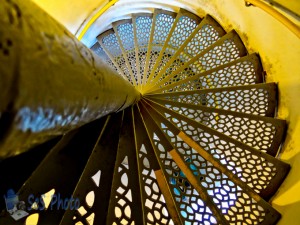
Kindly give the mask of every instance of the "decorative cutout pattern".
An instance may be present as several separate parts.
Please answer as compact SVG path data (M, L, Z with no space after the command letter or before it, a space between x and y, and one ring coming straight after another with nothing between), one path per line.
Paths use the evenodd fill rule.
M182 16L179 20L174 31L170 40L168 44L169 46L170 47L174 49L179 48L184 42L191 34L195 29L197 26L197 25L196 21L191 18L186 16Z
M157 155L159 155L160 160L163 168L162 168L165 172L166 179L169 181L169 185L173 195L179 207L181 216L184 220L185 224L192 224L196 221L198 221L202 224L217 224L217 222L213 215L211 211L206 205L199 197L197 192L190 184L183 173L179 168L170 155L166 150L164 144L161 140L162 137L158 137L156 132L151 132L153 141L156 147Z
M74 214L73 221L74 223L79 224L86 224L87 221L87 223L92 225L94 221L95 216L94 209L95 208L94 203L96 196L95 191L99 188L101 175L101 170L97 170L99 171L89 178L92 180L94 185L96 185L92 189L91 186L85 183L86 187L86 191L91 190L86 194L85 198L82 198L80 204L81 204L80 208L78 208Z
M134 49L135 45L134 44L134 36L133 27L132 23L126 23L122 24L121 23L118 27L117 25L117 31L120 38L123 46L126 51L130 51L130 50Z
M160 13L156 15L155 28L152 44L157 45L162 45L164 44L166 39L175 20L175 18L169 15L162 13Z
M140 68L140 72L141 80L142 82L144 78L144 72L146 59L151 30L152 22L152 18L147 16L138 16L134 21L136 25L136 36L137 40L138 56Z
M202 56L200 57L194 62L185 66L185 68L191 67L191 70L188 69L186 70L175 72L178 70L173 70L173 76L169 82L168 83L174 82L174 78L176 77L175 82L192 76L195 74L199 74L230 62L239 58L240 57L239 52L239 50L235 44L232 39L227 39L221 44L217 46L210 50Z
M174 87L172 91L191 90L204 89L217 88L244 85L255 84L257 79L256 78L256 74L254 66L252 62L248 61L243 61L232 65L218 70L204 76L200 76L200 77L194 80L185 82L184 84L180 84ZM177 82L174 78L168 83L171 84ZM182 78L178 80L184 80Z
M134 37L133 24L131 23L125 23L118 26L117 27L117 31L121 41L122 45L124 49L131 68L131 70L134 76L136 83L138 80L138 74L136 62L135 48Z
M204 130L204 128L196 127L183 117L178 115L176 119L174 114L171 115L165 112L164 114L169 121L174 123L181 130L188 135L204 149L208 152L222 164L235 174L244 182L248 184L252 189L258 193L267 188L270 183L272 179L276 174L277 169L275 165L271 162L266 159L263 155L257 154L257 155L245 148L238 146L234 143L219 136L213 134L209 131Z
M197 105L201 105L221 109L251 114L265 116L268 109L268 90L261 88L251 88L247 89L231 89L225 90L225 89L213 91L208 90L204 92L183 93L177 96L166 96L165 98L169 100Z
M98 44L96 45L94 45L92 49L94 52L95 53L108 65L115 70L122 76L123 76L123 73L117 69L117 68L110 59L105 52L102 47Z
M151 30L152 22L152 18L147 16L138 16L135 21L136 25L136 30L137 42L139 47L147 47L149 42Z
M209 24L205 24L199 31L195 36L187 45L184 49L182 54L184 54L186 58L185 62L186 61L190 61L188 60L199 54L205 49L216 42L216 41L220 39L220 35L219 34L214 27Z
M237 140L264 152L266 152L271 146L276 132L276 128L272 123L257 119L252 119L248 117L244 117L235 115L226 114L222 112L216 110L215 112L205 111L198 109L194 109L173 104L164 104L164 106L178 113L205 125L226 135Z
M96 174L91 177L97 187L99 187L101 178L101 170L99 170Z
M186 164L192 170L194 175L200 180L201 185L206 191L208 195L212 198L214 202L230 224L257 224L265 219L266 213L263 207L261 206L238 186L234 183L224 174L215 167L208 161L203 158L193 149L171 131L167 124L161 123L161 128L164 132L170 138L171 142L184 159Z
M133 210L131 206L132 202L132 192L130 188L129 189L128 177L130 173L128 162L128 157L126 156L123 161L123 162L118 165L118 170L117 174L114 174L114 186L114 190L112 190L110 206L110 209L114 209L114 217L112 220L114 225L115 224L130 224L134 222L131 215ZM115 198L112 200L113 195Z
M125 60L123 56L122 51L115 33L111 33L102 38L102 43L104 47L109 53L113 58L112 60L116 63L116 67L120 69L130 82L132 83L130 74L125 62Z
M118 57L122 55L122 51L119 44L118 40L115 34L116 33L110 33L102 38L102 43L105 47L108 52L114 57Z
M151 168L150 162L147 157L147 151L144 145L142 145L139 151L139 160L142 173L142 187L144 187L145 192L147 196L146 196L144 204L147 211L145 213L147 221L147 224L173 224L173 222L170 218L167 207L166 206L164 197L161 192L158 185L154 172Z

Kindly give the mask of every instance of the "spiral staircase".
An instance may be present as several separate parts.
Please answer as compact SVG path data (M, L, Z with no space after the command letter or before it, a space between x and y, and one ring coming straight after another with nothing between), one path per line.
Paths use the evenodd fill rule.
M38 147L44 149L32 164L33 172L20 189L19 198L34 193L36 197L49 192L58 193L63 197L70 197L79 198L81 207L77 210L50 210L49 204L47 210L39 211L37 206L32 206L31 214L39 214L38 224L96 224L206 224L276 224L281 216L268 202L280 186L289 171L289 165L276 158L285 134L286 122L276 118L277 87L275 83L264 83L264 71L258 53L249 54L235 30L227 32L208 14L204 19L183 9L177 13L155 8L154 14L147 13L133 14L132 18L114 22L111 29L97 36L98 41L91 49L114 70L138 89L143 96L139 102L126 109L102 118ZM24 224L25 220L16 221L7 216L0 219L0 224ZM25 154L36 154L33 150Z

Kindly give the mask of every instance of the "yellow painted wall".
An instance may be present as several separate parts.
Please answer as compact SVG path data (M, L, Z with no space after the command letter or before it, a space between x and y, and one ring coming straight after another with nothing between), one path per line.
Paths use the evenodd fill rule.
M279 104L278 117L288 121L288 128L287 137L283 147L282 152L279 157L292 166L291 172L273 199L272 204L283 216L278 225L296 225L300 224L300 40L284 26L260 9L255 7L245 7L244 0L164 0L165 4L169 3L180 7L184 7L204 16L204 12L207 12L220 22L223 27L228 31L234 29L238 32L250 53L255 52L259 52L265 69L267 73L266 78L267 82L278 82L279 86ZM81 0L66 0L62 1L44 0L34 0L74 33L86 17L96 8L104 4L107 1ZM300 1L294 0L290 2L297 12L300 7ZM155 3L159 4L160 0L154 0L148 1L145 0L141 2ZM130 0L135 3L141 1L135 0ZM120 0L126 3L130 1L126 0ZM123 12L119 9L114 9L119 12ZM113 15L114 11L109 12Z
M74 34L87 17L100 7L104 5L109 0L31 0L34 2L46 11L57 20L65 26Z

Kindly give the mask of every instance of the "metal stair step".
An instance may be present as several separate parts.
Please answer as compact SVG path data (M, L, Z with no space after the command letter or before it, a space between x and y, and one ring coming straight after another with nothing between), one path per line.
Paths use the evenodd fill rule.
M138 171L140 183L141 194L143 211L144 213L144 224L173 224L175 220L176 224L180 224L179 216L176 211L174 204L170 198L168 194L169 192L166 188L166 181L162 175L162 170L161 170L150 141L147 134L142 118L137 106L133 106L132 110L134 121L134 133L136 150L136 154L138 157ZM174 217L174 220L170 219Z
M197 26L186 40L179 46L178 44L177 49L173 48L170 52L166 52L166 54L172 53L171 57L168 62L164 65L160 66L155 72L154 79L147 81L155 84L166 72L170 73L178 68L183 65L201 52L206 48L213 44L225 34L225 32L221 26L211 17L208 14ZM188 16L193 18L195 14L188 14ZM186 10L182 13L186 15Z
M134 80L132 80L133 76L132 72L130 69L129 63L128 59L124 56L120 45L117 37L113 29L111 29L97 36L97 39L100 45L112 62L117 69L118 71L122 72L122 76L127 78L127 80L133 84L134 84Z
M168 82L157 86L156 88L149 92L149 94L167 92L171 92L185 90L193 90L202 89L217 88L235 86L255 84L263 82L263 69L260 60L259 56L256 54L251 54L226 64L217 67L199 74L187 77L176 76Z
M276 97L277 93L277 85L274 83L265 83L261 84L249 85L242 86L238 86L222 88L216 88L199 90L172 92L158 94L146 95L144 96L147 97L162 99L165 99L177 102L183 102L191 104L211 107L220 109L251 114L270 117L274 117L275 112L277 103Z
M128 20L123 20L115 22L112 25L116 35L124 57L128 60L129 66L127 63L127 66L131 76L131 80L133 81L133 85L138 86L136 85L140 82L139 77L139 69L136 62L136 51L134 37L134 28L133 26L132 19L126 19Z
M155 84L150 85L145 89L144 93L147 93L157 86L166 82L170 82L174 77L179 78L184 78L199 74L217 67L228 63L238 59L246 55L247 51L244 46L243 43L237 33L233 30L225 35L213 44L209 46L204 50L182 65L176 68L171 71L161 75L159 82Z
M169 130L173 131L181 138L185 138L190 141L200 149L210 155L210 157L217 161L220 167L226 167L235 177L235 182L239 182L239 185L249 186L252 189L263 198L268 200L277 190L289 171L289 165L267 154L253 148L225 135L202 124L192 120L187 117L165 108L160 107L159 112L149 104L148 105L151 109L151 116L156 115L155 120L159 125L161 129L164 129L167 125ZM169 121L168 124L165 120Z
M96 141L92 152L89 157L88 161L74 190L72 196L80 200L80 210L72 210L70 209L66 210L62 219L59 225L66 225L79 223L88 224L87 219L94 215L94 224L105 224L106 220L108 207L110 199L110 195L115 164L118 147L118 141L122 120L123 112L113 115L107 117L106 121L97 141ZM93 191L94 198L87 201L87 195Z
M122 223L130 224L134 223L137 224L143 221L144 214L143 216L141 197L139 177L138 173L137 156L135 150L135 145L133 123L131 108L127 108L122 112L124 113L122 126L120 132L120 136L118 144L118 148L113 176L113 178L109 206L107 213L107 218L106 225L115 224L113 223L119 224L122 220Z
M169 33L173 26L177 14L174 12L164 10L160 9L155 9L154 12L152 19L151 31L150 34L148 46L147 55L146 57L143 78L143 84L145 84L149 78L151 72L159 55L159 54L162 49L165 42L168 37Z
M263 152L265 152L273 156L277 155L280 146L283 140L286 130L286 121L269 117L265 117L249 114L242 113L208 107L176 102L172 101L155 99L151 104L154 108L156 105L158 110L163 107L185 116L208 127L209 127L252 147Z

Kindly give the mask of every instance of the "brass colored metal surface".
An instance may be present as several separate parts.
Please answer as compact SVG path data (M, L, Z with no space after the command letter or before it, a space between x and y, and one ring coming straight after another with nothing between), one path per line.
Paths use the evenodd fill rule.
M177 102L183 102L191 104L211 107L220 109L251 114L270 117L274 116L277 103L276 95L277 91L277 85L274 83L269 83L265 84L260 84L250 85L208 89L174 92L158 94L148 95L144 97L148 96L154 99L161 99L161 98Z
M152 85L158 82L161 78L166 76L166 72L170 73L175 70L205 49L222 37L225 33L222 27L211 17L208 14L200 23L196 22L198 24L188 38L184 42L181 46L178 46L178 49L171 53L174 53L169 60L165 64L161 65L163 67L159 69L158 74L152 80L148 80ZM192 18L195 16L190 14L188 16ZM185 15L187 13L181 12Z
M231 31L225 35L217 41L210 45L198 54L193 57L179 66L176 66L170 73L166 74L162 74L159 81L146 88L145 93L151 92L154 87L162 84L166 82L171 82L176 77L181 79L201 73L214 68L220 65L228 63L236 60L246 55L247 51L240 38L235 31Z
M13 0L9 1L1 1L0 16L0 41L1 45L0 58L0 112L1 116L0 123L0 159L19 154L27 149L52 137L58 135L113 112L126 108L139 99L140 95L135 88L119 76L64 28L29 0Z
M201 19L197 16L185 10L181 9L178 13L166 38L159 52L155 52L158 56L152 68L148 79L148 83L152 82L153 78L157 75L164 65L167 64L172 56L176 51L192 33L196 29L197 25L201 22Z
M288 173L290 168L288 164L280 161L269 155L240 142L215 130L166 108L156 105L151 113L156 114L159 110L159 114L172 123L172 126L177 126L178 132L180 131L192 138L201 148L213 157L219 160L219 164L222 164L234 173L236 177L236 182L241 182L242 181L257 193L265 199L269 199L276 191ZM153 104L149 103L152 108Z
M60 225L65 225L74 224L78 222L86 223L86 219L95 212L94 224L105 224L106 220L110 197L114 168L118 146L118 141L122 121L123 111L107 117L106 121L97 141L78 182L71 197L80 199L80 205L87 212L83 215L76 210L66 210L60 223ZM92 206L88 206L86 199L88 193L94 192L94 200ZM101 130L100 126L98 130Z
M135 150L135 145L133 125L132 120L133 120L132 115L131 108L128 108L122 112L124 112L123 122L120 131L120 136L118 142L118 151L117 153L114 171L109 205L106 224L109 225L114 224L118 224L121 220L123 223L130 224L134 223L137 224L143 221L144 214L143 216L141 197L139 179L138 173L137 156Z
M157 93L170 92L189 90L205 89L226 87L235 86L247 85L259 83L263 82L263 71L258 54L251 54L229 63L224 64L204 72L190 76L183 77L177 76L168 82L162 84L157 86L151 92L151 94Z
M200 146L205 141L202 137L199 141L195 141L194 137L190 138L190 131L182 131L157 112L158 111L152 109L147 107L153 118L153 121L163 129L170 142L178 149L178 152L184 156L186 162L189 162L189 168L193 169L195 175L199 173L203 175L198 179L202 180L201 185L210 190L209 194L216 198L214 201L218 206L220 210L234 210L230 217L226 216L224 217L231 222L239 218L251 218L255 221L257 216L262 220L265 220L272 224L276 222L280 218L280 214L275 210L247 185L249 182L244 182L242 177L231 172L230 166L230 162L227 168L217 159L225 160L221 155L217 156L217 153L212 155L207 149ZM227 205L221 204L222 198L217 196L221 193L225 196L234 196L231 194L235 193L236 199L244 199L237 204ZM248 212L255 212L256 216L249 216ZM189 149L184 143L188 144L193 150ZM208 169L211 165L215 169ZM224 192L217 189L224 188ZM179 119L178 118L172 118L173 121ZM225 185L222 187L218 186L221 184ZM208 172L203 172L204 168ZM221 154L221 151L215 151ZM227 203L231 201L228 198ZM231 181L225 181L222 179L229 180ZM214 188L216 191L211 192ZM203 162L203 160L207 160L207 162ZM208 184L211 182L216 184ZM225 187L229 184L230 187ZM234 188L233 184L237 185ZM252 208L250 211L248 207ZM240 208L239 210L234 207ZM189 122L188 125L191 127ZM234 198L231 200L235 201Z
M144 219L144 224L150 223L159 224L164 221L168 224L174 222L177 224L181 224L180 220L170 193L167 187L167 184L155 155L154 151L150 142L145 128L140 114L136 105L132 108L133 112L134 133L136 149L136 153L138 161L138 170L142 203Z
M242 113L202 106L189 104L165 100L160 100L156 99L154 103L152 100L153 105L158 104L162 107L162 106L172 110L211 128L259 150L267 153L273 156L277 155L279 147L283 140L286 129L286 121L269 117L265 117L249 114Z

